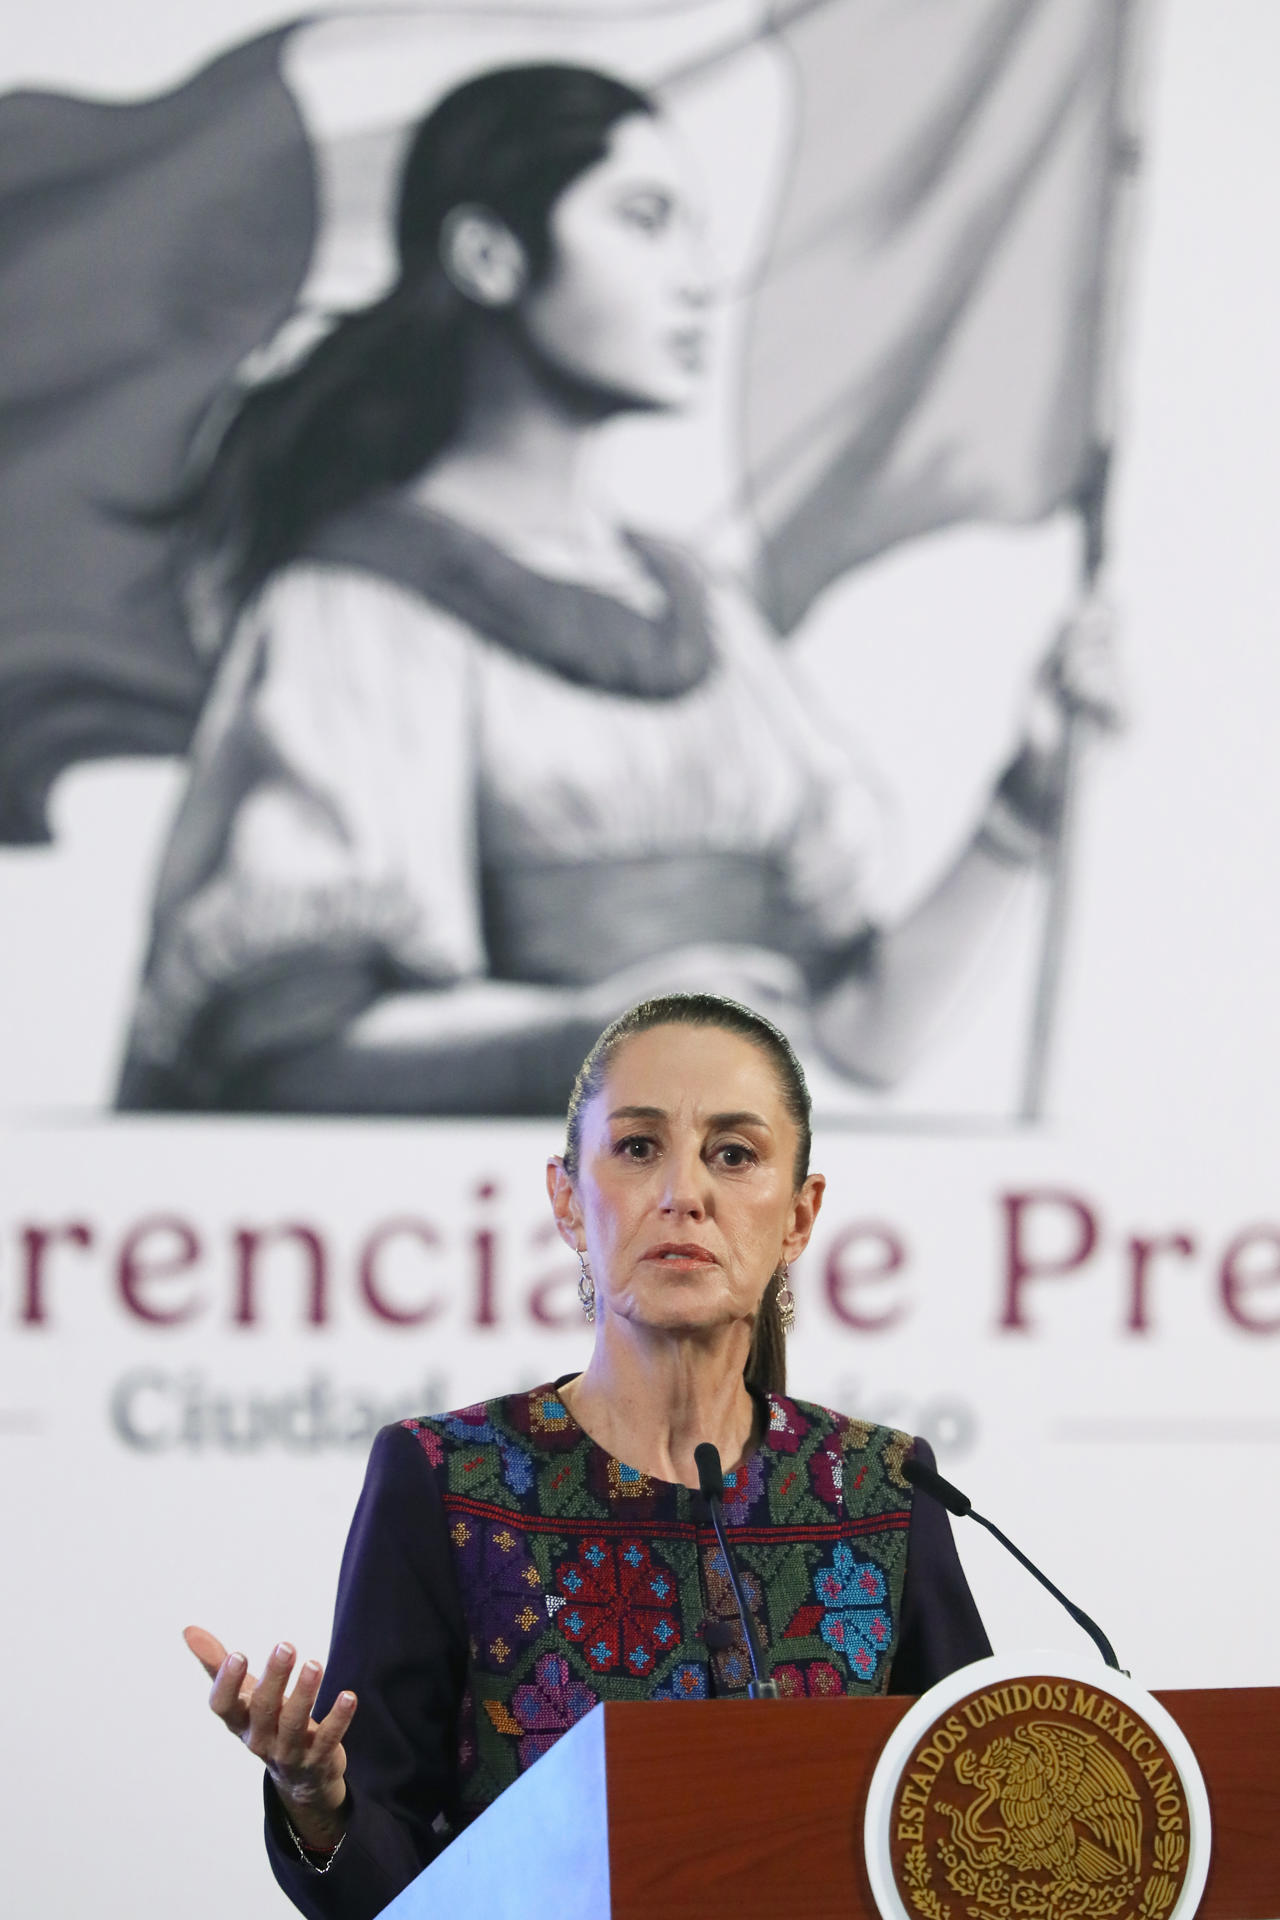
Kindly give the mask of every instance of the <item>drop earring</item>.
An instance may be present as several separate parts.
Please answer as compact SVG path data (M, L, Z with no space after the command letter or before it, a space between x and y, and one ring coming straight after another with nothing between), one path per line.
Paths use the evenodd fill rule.
M787 1263L782 1262L774 1276L777 1281L776 1303L778 1309L780 1324L784 1335L790 1333L795 1323L795 1297L789 1285L789 1269Z
M577 1255L580 1271L577 1289L578 1296L586 1322L593 1325L595 1319L595 1287L593 1277L588 1267L584 1250L578 1250Z

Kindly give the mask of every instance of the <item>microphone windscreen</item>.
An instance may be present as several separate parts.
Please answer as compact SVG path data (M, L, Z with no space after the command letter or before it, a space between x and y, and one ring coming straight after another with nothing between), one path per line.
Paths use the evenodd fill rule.
M699 1443L694 1452L694 1460L698 1471L700 1491L704 1499L723 1499L724 1488L722 1464L718 1450L712 1442Z
M966 1495L922 1461L909 1455L903 1462L902 1472L909 1483L941 1503L949 1512L958 1517L965 1517L971 1510L971 1501Z

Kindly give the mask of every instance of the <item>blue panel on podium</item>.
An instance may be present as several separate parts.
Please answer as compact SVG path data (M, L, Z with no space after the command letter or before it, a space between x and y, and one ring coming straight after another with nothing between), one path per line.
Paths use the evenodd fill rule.
M483 1920L529 1920L537 1890L555 1888L556 1920L607 1920L610 1913L609 1836L605 1749L605 1709L598 1705L480 1815L383 1913L380 1920L441 1920L461 1914L483 1915Z

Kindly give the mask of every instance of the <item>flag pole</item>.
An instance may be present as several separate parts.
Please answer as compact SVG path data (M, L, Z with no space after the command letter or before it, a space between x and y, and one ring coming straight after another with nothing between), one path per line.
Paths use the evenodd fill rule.
M1062 788L1059 818L1047 855L1046 895L1019 1116L1026 1123L1043 1119L1053 1032L1059 1007L1070 910L1082 752L1089 720L1078 710L1068 710L1064 718ZM1105 553L1105 506L1112 451L1110 443L1095 445L1079 500L1082 537L1081 586L1086 594L1095 589Z
M1134 211L1134 185L1142 160L1136 106L1145 0L1120 0L1116 33L1116 75L1112 121L1114 142L1111 186L1102 251L1103 287L1097 314L1092 439L1074 501L1081 527L1080 587L1086 596L1097 590L1107 553L1108 503L1116 435L1116 363ZM1079 710L1065 714L1062 802L1057 829L1048 852L1046 896L1018 1115L1022 1122L1037 1122L1044 1118L1054 1030L1059 1010L1071 896L1082 755L1091 723Z

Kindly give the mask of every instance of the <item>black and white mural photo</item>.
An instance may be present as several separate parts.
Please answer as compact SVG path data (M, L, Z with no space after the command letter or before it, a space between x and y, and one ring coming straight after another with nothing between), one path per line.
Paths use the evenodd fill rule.
M1118 706L1112 625L1101 591L1134 134L1132 9L1113 0L988 0L962 7L839 0L700 0L700 4L341 11L239 40L174 89L121 103L29 89L2 102L5 307L14 324L0 460L0 834L65 867L64 781L109 762L119 831L66 886L111 899L91 938L102 982L64 1086L10 1085L11 1102L175 1111L554 1114L592 1037L620 1009L650 991L712 989L766 1010L799 1045L826 1115L1039 1112L1065 921L1072 795ZM48 1011L65 999L66 931L29 908L22 933Z

